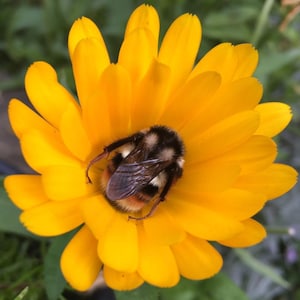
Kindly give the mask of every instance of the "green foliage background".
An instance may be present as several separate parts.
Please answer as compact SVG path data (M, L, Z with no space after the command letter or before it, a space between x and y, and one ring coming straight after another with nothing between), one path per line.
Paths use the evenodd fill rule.
M293 106L294 120L290 127L288 138L292 135L292 139L299 137L300 51L300 14L296 15L282 30L282 24L288 15L300 1L293 6L285 6L278 0L154 0L146 2L156 7L161 19L161 33L165 31L174 18L187 11L200 16L203 28L203 38L199 58L212 47L221 42L243 43L251 42L258 48L260 55L260 63L256 75L264 85L264 101L283 101ZM129 0L0 0L0 74L5 75L5 79L0 81L0 92L23 89L24 75L27 68L33 61L44 60L53 65L60 75L62 80L70 89L74 89L67 49L67 34L74 20L83 15L92 18L101 29L108 46L112 59L116 61L126 22L132 10L145 1ZM59 270L59 254L72 233L52 241L31 236L18 222L19 211L10 203L4 191L0 187L0 300L13 299L51 299L74 299L61 294L66 287ZM234 262L238 259L239 268L237 272L246 273L251 269L268 279L268 283L257 297L257 292L247 290L248 278L239 282L239 288L224 274L229 267L225 265L224 273L210 280L197 283L183 280L174 290L159 290L146 285L140 290L126 293L116 293L117 299L178 299L182 300L205 299L213 300L272 299L300 299L299 287L300 283L298 276L299 264L298 260L291 265L282 260L277 261L276 271L263 260L268 254L265 247L251 252L238 252L223 250L225 258ZM286 146L286 141L279 141L281 158L287 161L299 162L291 153L291 148ZM282 233L277 240L283 241L285 247L290 242L299 254L299 239L291 239ZM266 290L271 286L278 290L276 294ZM262 253L261 257L253 257L258 253ZM282 276L277 275L278 269ZM290 223L282 221L283 225Z

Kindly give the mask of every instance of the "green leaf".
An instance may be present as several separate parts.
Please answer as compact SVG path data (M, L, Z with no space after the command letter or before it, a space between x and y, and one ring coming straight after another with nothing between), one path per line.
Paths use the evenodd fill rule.
M131 291L125 291L123 292L115 291L115 296L117 300L136 300L134 299L143 300L156 300L160 299L159 296L159 289L153 286L147 284L143 284L141 287L135 290Z
M238 32L234 31L236 27L236 25L225 25L222 27L210 27L204 32L205 37L209 38L218 39L224 42L228 40L232 41L239 41L237 42L243 41L241 42L247 41L250 37L250 31L246 26L240 25L240 28Z
M74 231L57 237L52 240L51 244L47 253L45 257L44 266L44 277L46 292L49 300L57 300L63 291L66 285L66 282L61 272L60 267L60 258L63 250L71 238L74 234Z
M231 24L240 25L243 23L250 21L256 18L257 12L256 8L250 5L245 5L243 6L234 6L226 8L224 8L221 12L219 11L214 11L209 14L205 17L205 25L209 27L221 27L225 25Z
M166 300L170 299L175 300L193 300L200 299L197 296L199 292L199 281L193 281L182 278L181 278L180 282L174 287L172 288L164 289L160 289L160 294L161 298L158 299L162 300Z
M108 5L107 18L108 24L107 22L106 26L103 31L107 34L116 35L122 35L124 31L125 26L130 15L134 7L132 1L130 0L125 0L121 1L111 0L113 1L109 1Z
M248 300L248 298L242 290L230 279L223 273L219 273L219 274L210 279L202 281L200 284L200 296L196 299L207 300Z
M197 299L206 300L248 300L247 296L243 293L241 289L236 286L226 275L221 273L211 278L206 280L198 281L193 281L182 278L178 285L171 289L167 289L161 290L162 300L199 300Z
M22 225L19 220L19 216L21 211L14 205L8 197L6 192L5 191L3 185L3 183L4 177L0 178L0 230L2 231L20 234L23 235L32 236Z
M212 12L204 17L204 24L205 28L204 35L207 37L221 40L222 41L248 41L251 36L251 29L246 23L256 18L257 13L254 6L244 6L238 6L229 7L221 11ZM236 30L238 25L239 30Z
M24 298L27 294L29 289L28 286L24 288L17 296L14 300L20 300L24 299Z
M294 49L283 52L279 53L279 52L270 53L270 51L264 52L260 52L260 63L255 73L255 76L262 80L265 76L274 73L283 67L293 63L299 59L300 57L300 49Z
M275 269L258 260L248 251L241 249L234 249L235 252L240 259L247 265L252 269L258 273L259 273L267 277L276 283L284 288L288 288L290 287L290 283L284 279L277 273Z
M172 288L158 288L145 284L136 290L127 292L115 292L116 300L136 300L134 299L142 300L199 300L197 299L206 300L248 300L247 296L224 274L219 274L210 279L201 281L193 281L182 278L176 286Z

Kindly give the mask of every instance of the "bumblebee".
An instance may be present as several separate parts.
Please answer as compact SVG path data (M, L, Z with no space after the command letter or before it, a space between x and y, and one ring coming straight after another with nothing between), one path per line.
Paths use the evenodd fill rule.
M93 164L107 156L114 151L115 153L103 173L102 180L102 184L105 196L109 203L121 212L132 213L140 212L151 200L154 204L146 215L139 217L129 216L129 219L142 220L148 218L154 213L160 202L164 201L167 194L171 187L183 174L184 156L184 146L182 141L176 132L169 128L164 126L153 126L149 128L138 132L128 137L116 141L104 148L103 152L90 161L86 170L86 176L90 184L89 170Z

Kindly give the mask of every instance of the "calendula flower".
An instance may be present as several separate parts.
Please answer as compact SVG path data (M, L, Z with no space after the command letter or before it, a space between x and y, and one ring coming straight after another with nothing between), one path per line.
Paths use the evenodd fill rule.
M266 235L265 228L252 218L268 201L285 193L293 187L296 181L296 172L292 167L274 162L277 154L276 145L272 138L283 130L291 120L291 109L283 103L260 103L263 90L259 81L252 76L258 61L258 52L249 44L234 45L222 43L211 50L195 64L201 38L201 24L195 15L183 14L171 24L159 47L159 19L154 7L142 5L133 12L129 19L117 62L111 63L102 35L94 23L86 17L78 19L71 28L68 43L77 92L77 98L59 83L55 70L45 62L36 62L28 68L25 80L27 94L37 113L14 98L9 105L9 114L12 127L19 139L24 157L37 175L13 175L6 178L5 186L11 199L22 211L20 219L29 231L42 236L56 236L81 226L64 250L61 259L61 269L68 282L77 290L88 290L102 269L106 283L113 289L128 290L136 288L144 282L160 287L171 287L177 284L181 276L194 280L207 278L217 273L222 265L222 257L210 242L214 242L231 247L246 247L260 242ZM185 145L177 152L163 139L157 133L149 135L156 127L163 128ZM155 199L142 199L143 193ZM151 152L158 145L161 151ZM138 169L134 175L132 164ZM149 164L151 170L150 175L146 169ZM131 198L119 200L121 196ZM139 160L129 161L138 156Z

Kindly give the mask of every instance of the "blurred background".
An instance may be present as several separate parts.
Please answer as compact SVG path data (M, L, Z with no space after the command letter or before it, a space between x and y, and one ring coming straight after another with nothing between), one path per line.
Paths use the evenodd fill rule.
M0 0L0 171L1 181L6 174L32 172L22 158L17 140L11 131L7 116L7 106L10 98L17 97L28 104L23 87L24 75L28 66L34 61L41 60L49 62L57 70L62 83L73 91L74 87L67 47L68 32L74 20L83 15L93 19L101 29L112 59L116 61L126 22L132 10L145 1L129 0ZM253 43L260 53L260 63L255 76L264 84L264 94L263 101L282 101L292 106L294 117L290 127L278 138L279 152L278 161L290 164L299 170L300 158L300 0L157 0L145 2L155 6L159 13L161 22L161 30L163 34L174 18L185 12L193 13L200 17L203 29L203 39L198 59L211 48L221 42L230 42L234 44L248 42ZM223 270L250 299L259 300L300 300L300 189L298 185L289 193L280 199L270 203L258 217L267 226L269 233L268 238L261 244L245 251L222 249L225 263ZM47 277L44 270L49 255L57 255L57 249L51 248L48 240L33 237L22 228L18 222L18 212L7 199L4 191L0 187L0 300L13 299L25 288L30 287L24 299L32 300L47 299L45 282L60 279ZM77 294L62 286L63 294L57 299L114 299L112 292L104 287L100 280L97 289L86 294ZM199 299L196 292L181 296L180 300L190 300Z

